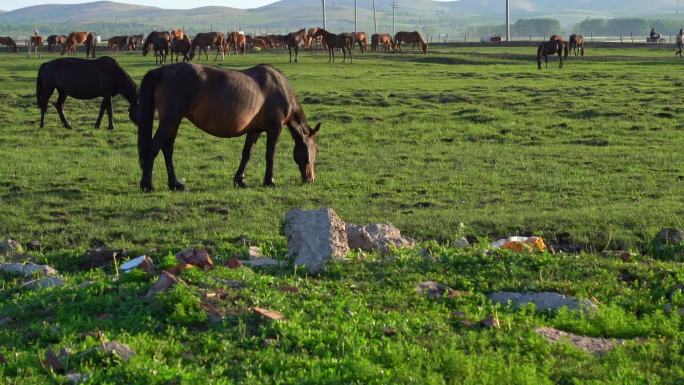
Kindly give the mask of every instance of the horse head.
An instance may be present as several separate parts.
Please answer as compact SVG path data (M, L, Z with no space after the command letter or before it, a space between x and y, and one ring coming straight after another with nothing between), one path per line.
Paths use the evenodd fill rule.
M321 123L318 123L315 128L311 129L306 122L301 124L303 129L302 132L302 141L296 140L294 149L293 151L294 159L298 166L299 167L303 183L310 183L315 181L315 162L317 154L317 135L320 129Z

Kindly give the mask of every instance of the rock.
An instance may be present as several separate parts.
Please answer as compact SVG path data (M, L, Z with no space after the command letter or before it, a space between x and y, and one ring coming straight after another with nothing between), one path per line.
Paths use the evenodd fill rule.
M281 292L293 294L295 293L299 293L300 289L298 287L287 285L282 285L278 287L278 290Z
M284 230L288 244L288 255L295 258L295 265L302 265L307 267L311 273L320 272L330 260L344 258L349 250L344 222L339 218L333 209L308 210L294 209L286 213Z
M35 289L40 289L56 287L60 287L64 285L64 281L61 278L54 276L50 277L46 277L34 280L29 281L20 286L22 288Z
M458 318L463 319L467 318L467 314L465 312L459 311L453 311L451 314L452 317L454 318Z
M214 263L212 258L205 249L190 248L180 252L175 255L177 259L180 263L184 263L196 266L204 269L213 267Z
M264 308L256 307L252 309L254 313L268 319L273 320L282 320L285 318L283 314L275 311L268 310Z
M158 279L150 289L145 296L147 298L151 298L155 294L164 291L168 289L178 282L178 279L172 274L163 270L160 274Z
M70 349L66 348L62 348L57 353L50 349L47 350L45 356L45 363L57 373L64 373L65 369L63 362L69 358L73 353Z
M360 249L366 251L380 251L384 253L389 252L392 247L401 248L413 248L415 245L415 241L407 237L402 237L400 230L395 227L391 224L381 224L361 225L347 224L346 229L349 249Z
M97 349L105 353L115 355L119 357L123 360L126 361L136 354L134 350L127 346L117 341L110 341L103 344Z
M1 352L0 355L0 365L3 365L7 363L7 362L3 354Z
M453 299L462 297L466 297L471 295L471 292L467 291L463 291L451 289L451 290L448 291L448 297Z
M245 261L239 261L241 264L254 267L275 266L287 266L287 262L286 261L282 261L271 258L264 258L260 259Z
M655 241L660 244L665 245L672 245L677 244L684 241L684 231L674 228L664 228L657 233L655 237Z
M262 258L261 250L259 247L255 246L250 246L248 250L248 256L250 260L253 260L257 259Z
M52 276L57 274L57 271L53 268L47 265L39 265L31 263L0 263L0 272L10 273L13 274L18 274L27 277L31 277L35 275Z
M466 248L467 248L471 245L465 237L459 239L454 242L454 247L461 249Z
M5 239L0 246L0 255L13 255L22 254L24 251L22 245L18 241L10 239Z
M539 311L556 310L565 307L572 310L578 309L587 310L595 309L596 305L592 302L588 300L579 300L573 297L553 292L523 293L513 292L495 292L488 295L489 299L494 302L502 305L506 305L510 302L517 308L530 303L534 303Z
M179 263L179 264L170 268L166 270L166 272L172 275L177 276L181 275L185 270L194 268L194 266L189 264L183 263Z
M227 266L231 269L234 269L242 267L244 265L236 258L234 257L227 261L226 266Z
M80 265L81 269L91 269L100 268L106 266L114 260L118 256L118 251L117 251L103 247L99 247L88 250L84 256L82 257L82 261Z
M423 294L427 295L430 299L438 299L442 297L446 293L452 289L443 284L432 281L425 281L419 283L416 288L416 290L419 294Z
M500 327L500 323L498 317L488 317L480 321L480 325L485 328L494 329L499 329Z
M32 240L27 246L27 248L28 250L37 251L41 249L42 247L42 245L40 241L36 240Z
M66 374L67 382L70 384L76 384L86 382L88 378L88 375L86 375L78 373L68 373L70 374Z
M562 331L554 328L546 327L542 327L535 330L535 332L544 337L550 342L555 343L565 341L577 347L594 354L600 354L611 350L618 344L624 343L624 340L619 339L615 340L611 340L603 338L588 337Z
M398 331L394 328L390 327L385 327L383 330L383 335L387 337L391 337L396 336L397 332Z

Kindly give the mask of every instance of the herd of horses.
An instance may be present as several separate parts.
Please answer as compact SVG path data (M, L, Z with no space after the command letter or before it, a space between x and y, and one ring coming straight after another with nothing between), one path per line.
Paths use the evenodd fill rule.
M578 55L584 56L585 48L585 41L583 35L573 34L570 37L569 42L567 42L559 35L553 34L550 39L539 44L537 51L537 61L538 69L542 70L542 57L544 61L547 69L548 67L548 56L558 55L559 59L559 67L563 68L563 58L568 56L571 49L576 57Z

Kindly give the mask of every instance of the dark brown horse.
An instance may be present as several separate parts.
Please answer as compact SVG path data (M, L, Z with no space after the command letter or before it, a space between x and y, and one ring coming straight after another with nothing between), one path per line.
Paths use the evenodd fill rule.
M55 105L64 128L72 128L63 111L63 106L68 95L81 100L103 97L95 128L99 128L105 108L109 118L109 129L114 130L112 106L112 97L121 94L129 103L129 117L135 124L136 120L137 98L136 85L130 77L114 59L105 56L96 60L90 60L75 58L63 58L52 60L41 65L38 73L36 85L37 104L41 111L40 128L44 127L46 113L48 106L48 102L55 88L59 94Z
M163 31L161 32L157 31L153 31L147 36L143 44L143 48L142 50L143 56L146 56L150 50L153 50L155 57L155 64L158 61L157 56L157 51L155 47L155 43L160 39L166 40L167 42L171 42L171 36L169 32Z
M108 39L108 49L111 50L115 47L117 52L122 48L126 46L127 46L129 40L129 36L123 35L119 35L121 36L113 36Z
M304 29L299 30L299 31L288 34L288 43L287 43L290 59L290 64L292 61L292 51L294 48L295 56L295 62L298 62L298 53L300 45L304 44L306 36L306 30Z
M371 51L378 51L381 45L384 51L392 51L394 48L394 43L393 39L391 35L386 33L381 34L373 34L371 38Z
M286 78L281 72L266 64L240 71L224 69L188 63L178 63L149 71L141 82L138 124L138 142L139 158L142 171L141 188L145 191L152 191L152 173L154 160L160 151L164 154L168 178L168 185L171 190L184 190L184 186L176 177L172 158L175 139L182 119L186 118L202 130L217 137L228 138L246 135L241 161L233 180L236 186L245 187L245 169L250 158L253 146L264 131L267 137L266 171L263 185L274 186L274 176L273 167L277 142L283 127L287 126L294 140L294 158L299 167L303 182L313 182L315 178L314 164L317 152L316 141L320 123L312 130L308 124L304 112ZM153 123L156 108L159 118L159 126L153 138Z
M395 48L398 52L402 52L402 45L405 43L412 43L412 50L414 50L416 44L419 44L421 51L425 54L427 54L428 48L428 44L423 38L418 31L409 32L401 31L395 34L394 40L394 44Z
M547 69L548 67L548 55L553 55L557 54L559 58L560 63L558 68L563 68L563 53L565 45L561 40L548 40L550 41L545 41L540 44L537 51L537 59L538 69L541 70L542 56L543 56Z
M201 52L204 52L207 60L209 60L208 54L207 47L216 46L217 54L214 60L218 60L218 56L221 55L222 59L224 58L224 54L225 40L224 34L220 32L209 32L207 33L199 33L193 38L192 43L190 55L191 61L195 55L195 48L198 47L199 55L201 59Z
M573 50L574 56L577 56L579 50L580 55L584 57L584 51L585 41L582 35L572 34L569 39L569 50Z
M229 33L226 39L227 41L227 54L230 54L231 47L233 47L237 56L240 53L245 54L246 52L247 38L243 33L234 31Z
M154 51L155 55L155 64L162 65L166 63L166 59L169 53L170 49L170 41L161 36L160 37L155 38L153 44Z
M562 37L562 36L554 34L550 37L549 41L558 41L561 45L562 50L564 54L564 57L567 58L569 54L569 45Z
M353 63L352 55L352 51L353 39L350 34L334 34L327 31L325 29L319 28L316 32L314 36L315 37L321 36L327 46L329 54L329 62L335 62L335 56L334 52L337 48L341 49L344 56L343 63L346 61L346 57L348 52L350 58L350 62Z
M138 45L142 44L144 40L143 39L143 35L132 35L134 36L130 36L127 44L128 48L129 51L137 49Z
M365 32L352 32L351 34L353 38L355 43L357 43L361 52L361 53L365 53L367 49L367 36Z
M47 39L48 47L47 45L48 52L52 53L57 45L64 45L66 41L67 37L64 35L50 35Z
M175 59L177 63L179 54L183 54L183 61L190 61L189 53L191 48L191 41L187 35L184 35L181 40L175 40L171 42L170 47L171 57L173 62L174 60L173 54L176 53Z
M86 56L87 58L91 56L95 59L95 54L97 43L97 34L90 32L72 32L67 38L62 50L62 56L66 53L74 53L78 44L85 44L86 50Z
M0 37L0 45L6 45L8 49L8 51L10 50L16 53L19 51L15 42L11 37L7 36L4 37Z

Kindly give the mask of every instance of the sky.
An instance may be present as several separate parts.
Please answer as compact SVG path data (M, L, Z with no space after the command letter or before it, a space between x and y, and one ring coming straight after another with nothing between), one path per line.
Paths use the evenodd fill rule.
M114 0L120 2L133 4L157 6L163 8L180 9L201 7L202 6L215 5L239 8L253 8L269 4L277 0L194 0L190 1L184 0ZM0 9L7 11L34 5L47 4L74 4L95 1L97 0L5 0L0 1Z

